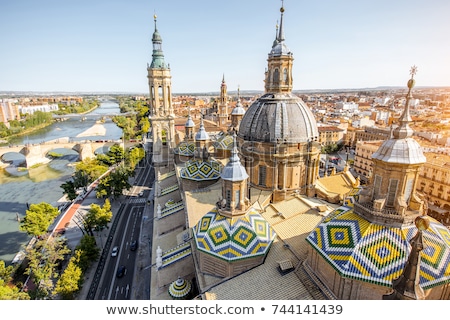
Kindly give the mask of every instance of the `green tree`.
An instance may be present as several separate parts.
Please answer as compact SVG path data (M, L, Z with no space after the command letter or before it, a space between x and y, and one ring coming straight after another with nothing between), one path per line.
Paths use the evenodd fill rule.
M126 153L126 164L130 166L131 168L135 168L138 163L145 157L145 152L143 148L141 147L137 147L133 148Z
M26 249L26 256L29 263L24 273L29 275L37 286L37 288L33 294L33 297L37 299L48 297L53 289L54 284L54 280L58 275L57 268L64 259L67 254L71 252L66 244L66 240L60 237L54 238L44 238L37 241L33 246Z
M78 264L80 259L81 253L78 249L70 260L66 268L57 282L54 290L52 294L60 294L63 299L68 300L74 299L75 296L79 291L81 289L83 277L82 278L83 273L82 270Z
M75 185L74 181L70 180L60 185L60 187L65 191L62 193L66 194L68 199L70 200L74 200L77 196Z
M58 209L47 203L43 202L38 204L31 204L29 209L26 211L26 215L21 221L20 226L20 230L24 231L28 234L34 236L41 236L47 233L49 227L53 222L59 213Z
M116 168L110 172L110 174L103 178L99 183L96 194L97 198L104 197L111 197L117 198L121 196L124 190L128 190L131 186L128 181L130 177L134 175L134 168L126 167L123 165L121 165Z
M124 159L124 150L122 146L118 144L113 144L115 145L112 145L107 153L108 156L113 159L114 163L117 164L123 161Z
M92 231L93 229L97 230L101 230L107 227L107 224L111 221L112 215L111 207L109 199L106 199L104 205L100 206L94 203L90 205L90 208L84 219L86 225L86 229L89 230L89 235L93 235Z
M88 158L78 163L75 167L76 172L81 172L79 176L87 176L88 183L90 183L94 181L98 178L108 170L108 165L106 165L99 161L98 159L94 158Z
M92 263L98 259L100 252L100 250L96 244L94 236L84 235L81 239L74 252L80 252L79 259L77 263L84 273L89 267L90 267Z

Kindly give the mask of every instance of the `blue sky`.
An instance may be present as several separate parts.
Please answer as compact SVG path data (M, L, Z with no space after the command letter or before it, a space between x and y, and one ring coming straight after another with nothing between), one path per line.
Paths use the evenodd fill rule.
M223 74L230 90L263 90L267 55L275 36L275 26L280 17L281 0L233 0L221 1L191 0L81 0L73 1L51 0L0 0L0 91L15 90L19 91L148 92L146 67L151 61L152 48L151 37L154 30L153 16L156 12L158 28L163 39L163 49L166 62L171 65L173 93L193 93L219 90ZM354 0L329 0L313 1L285 0L284 24L286 43L294 55L294 90L357 88L383 86L406 86L411 65L418 65L417 86L450 86L450 18L450 0L394 0L360 1Z

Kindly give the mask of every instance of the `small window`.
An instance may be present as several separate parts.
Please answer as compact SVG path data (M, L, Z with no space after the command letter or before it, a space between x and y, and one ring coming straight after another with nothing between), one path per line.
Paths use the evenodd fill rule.
M258 185L262 186L266 186L266 167L264 166L259 166L259 178Z

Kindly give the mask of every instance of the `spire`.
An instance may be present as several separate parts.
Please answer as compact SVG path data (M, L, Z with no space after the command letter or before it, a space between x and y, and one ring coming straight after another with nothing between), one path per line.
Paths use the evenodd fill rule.
M276 29L275 37L272 47L274 47L279 43L278 36L279 38L278 33L279 27L278 22L277 20Z
M153 48L152 61L150 68L159 68L157 69L167 68L167 67L164 60L164 55L162 49L162 39L157 28L157 16L155 13L154 18L154 20L155 30L152 37Z
M284 5L284 1L282 0L282 7L280 9L281 14L280 25L279 29L278 40L279 42L283 42L285 40L284 35L283 27L283 23Z
M293 54L287 46L285 42L284 29L284 4L282 0L282 5L280 9L281 16L280 25L276 27L276 37L273 42L271 50L268 55L268 67L265 73L265 93L291 93L293 87L292 74Z
M409 123L413 121L410 115L410 101L412 97L411 91L415 84L414 76L417 72L417 67L413 66L410 71L411 77L407 84L408 88L408 92L406 98L405 108L403 113L399 119L399 125L393 132L393 137L396 139L402 139L412 137L414 131L409 127Z

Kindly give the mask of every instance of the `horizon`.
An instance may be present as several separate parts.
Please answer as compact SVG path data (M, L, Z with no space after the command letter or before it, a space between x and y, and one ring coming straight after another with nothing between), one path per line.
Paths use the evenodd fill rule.
M0 69L3 75L0 79L1 91L30 92L115 92L146 93L148 89L146 65L151 63L152 53L151 37L154 31L154 13L157 17L157 27L163 41L162 46L166 63L170 64L173 92L186 93L219 92L223 75L230 91L263 91L267 55L271 48L280 14L281 1L269 0L229 1L225 4L201 0L188 2L177 0L158 2L139 0L129 3L101 0L64 3L53 0L23 1L0 3L4 17L0 22L5 50L0 51ZM294 91L345 90L356 88L401 87L407 81L409 68L413 65L418 65L417 83L426 87L450 87L450 64L445 62L450 53L450 44L445 41L450 24L445 14L450 11L450 3L444 0L431 0L425 3L402 0L394 2L381 0L374 4L351 0L325 3L285 0L283 4L285 9L283 23L286 43L294 55L293 73Z

